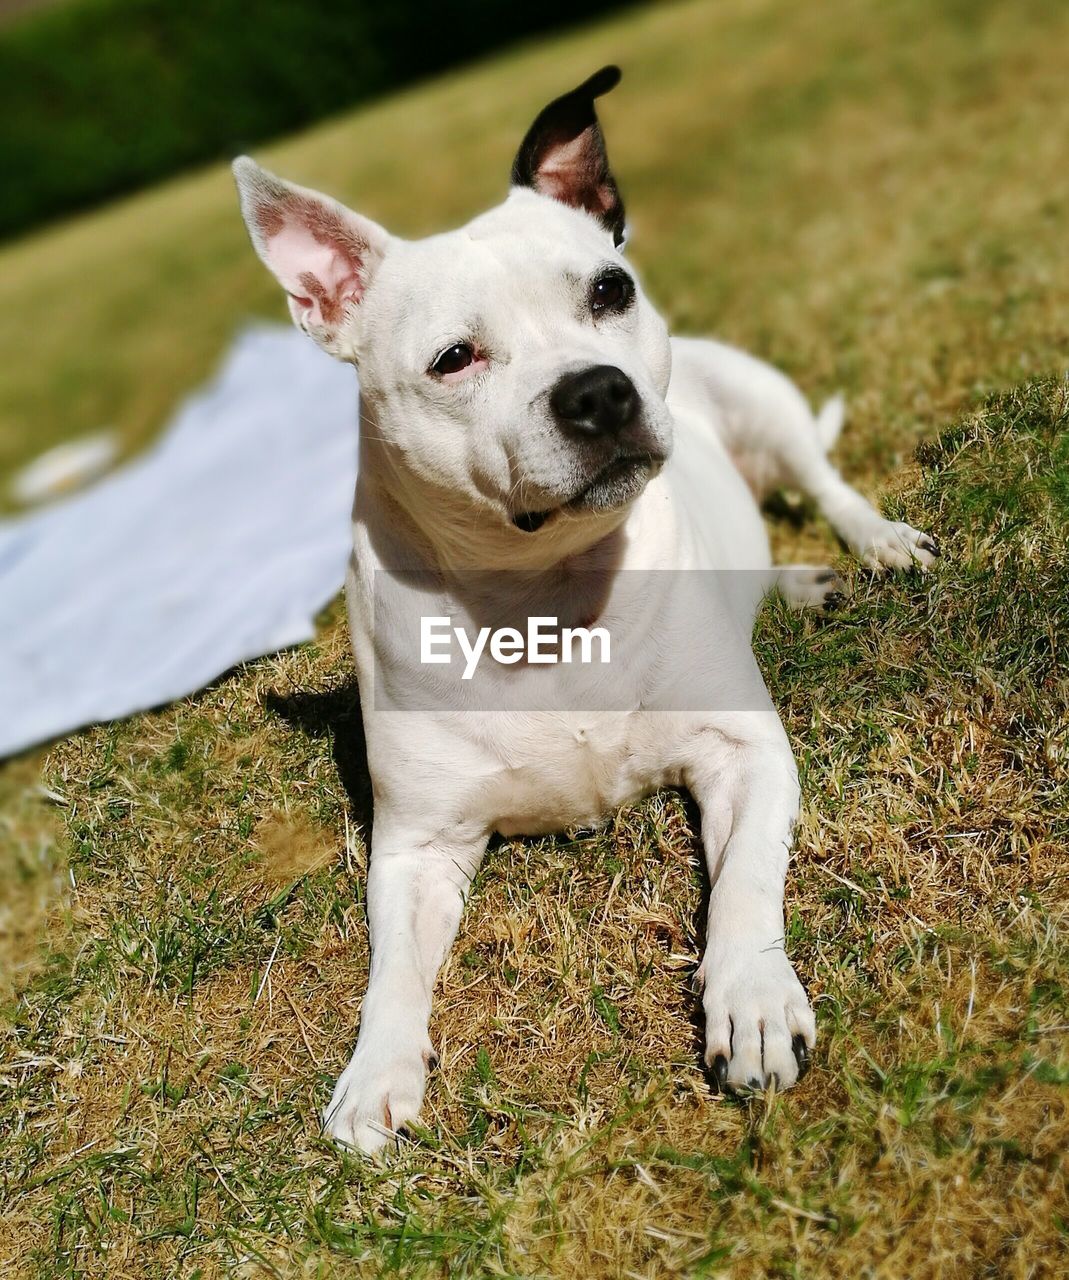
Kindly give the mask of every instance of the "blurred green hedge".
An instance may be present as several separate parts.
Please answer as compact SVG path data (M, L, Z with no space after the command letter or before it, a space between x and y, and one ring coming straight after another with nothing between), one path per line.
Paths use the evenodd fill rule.
M347 4L316 0L72 0L25 15L0 32L0 170L3 174L0 236L8 236L47 218L74 211L161 178L186 166L223 156L414 79L470 59L517 38L617 7L621 0L543 0L531 5L514 0L453 0L439 5L416 0L355 0Z

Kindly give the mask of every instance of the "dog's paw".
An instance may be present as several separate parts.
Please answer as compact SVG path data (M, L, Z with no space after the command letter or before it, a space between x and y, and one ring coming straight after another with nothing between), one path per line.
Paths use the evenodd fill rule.
M906 569L916 565L926 570L932 567L940 554L938 542L933 536L917 530L903 522L895 522L881 519L853 548L857 555L869 568Z
M778 572L777 583L779 591L792 608L833 611L841 606L849 593L848 585L835 570L827 566L815 567L791 565L782 567Z
M761 950L712 946L706 952L701 971L704 982L703 1002L706 1021L705 1061L721 1090L738 1093L758 1091L774 1084L777 1090L789 1088L805 1073L815 1041L815 1020L806 995L783 949Z
M428 1043L405 1050L392 1046L358 1045L354 1055L338 1080L330 1103L323 1112L323 1132L338 1143L370 1154L399 1139L407 1127L417 1121L424 1094L427 1074L437 1061Z

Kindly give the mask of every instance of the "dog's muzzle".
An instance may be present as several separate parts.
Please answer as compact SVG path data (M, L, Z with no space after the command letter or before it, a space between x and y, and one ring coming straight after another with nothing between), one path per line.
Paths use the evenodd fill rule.
M522 532L533 533L559 512L596 512L618 508L635 499L666 459L659 441L650 433L643 414L641 397L631 378L616 366L599 365L562 376L548 394L549 408L557 428L584 459L584 468L589 478L575 492L562 498L552 508L518 513L511 521Z

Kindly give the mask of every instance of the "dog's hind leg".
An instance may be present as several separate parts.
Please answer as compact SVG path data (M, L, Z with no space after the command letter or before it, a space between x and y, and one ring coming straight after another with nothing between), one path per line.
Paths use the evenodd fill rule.
M791 607L798 609L819 609L833 611L842 604L849 592L848 586L841 576L830 566L785 565L776 567L775 587Z
M904 569L916 564L925 569L931 567L940 552L936 539L906 523L887 520L858 492L846 483L820 447L818 433L810 432L807 437L801 434L784 440L780 448L780 463L787 487L796 488L814 501L821 512L854 554L871 568ZM827 405L817 420L827 412Z
M934 538L904 523L886 520L863 496L847 484L827 456L841 429L845 409L841 397L832 398L815 416L797 387L776 369L728 345L705 340L673 339L672 392L700 408L716 427L727 450L760 503L778 488L796 489L811 499L850 549L870 567L906 568L914 564L929 568L940 552Z

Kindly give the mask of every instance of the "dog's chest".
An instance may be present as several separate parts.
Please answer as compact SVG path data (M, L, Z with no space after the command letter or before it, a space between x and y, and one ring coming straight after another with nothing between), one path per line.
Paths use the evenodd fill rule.
M504 835L556 831L571 825L597 825L622 806L659 787L679 782L669 762L673 753L665 751L664 731L675 717L659 716L660 732L655 729L648 712L544 715L509 718L511 737L489 745L499 760L483 796L490 809L489 822Z

